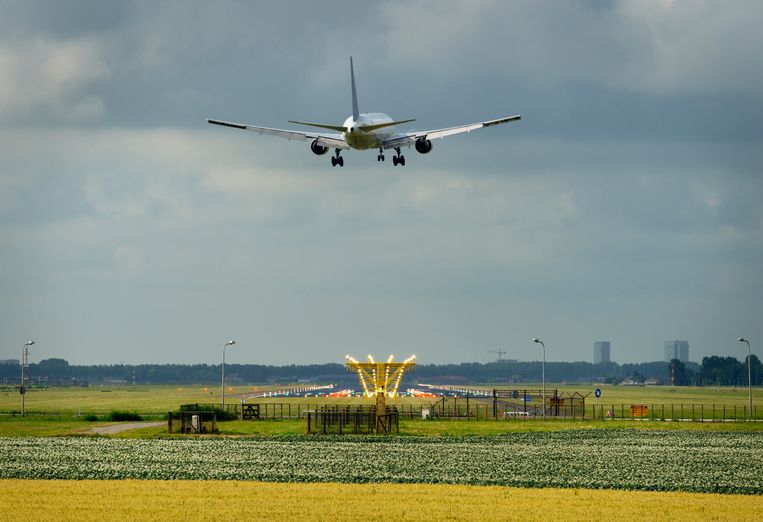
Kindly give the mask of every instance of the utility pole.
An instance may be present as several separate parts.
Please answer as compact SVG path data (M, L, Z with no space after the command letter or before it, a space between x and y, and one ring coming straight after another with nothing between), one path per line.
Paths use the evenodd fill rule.
M29 347L35 344L35 341L31 340L26 343L22 347L21 370L21 384L20 388L21 400L21 412L22 418L25 414L25 402L26 386L25 384L27 379L26 375L28 366Z
M533 338L533 342L541 345L542 349L542 391L543 399L542 397L543 415L544 419L546 417L545 388L545 345L541 340L537 338Z
M751 420L753 415L753 408L751 388L751 350L749 340L743 337L739 337L737 341L746 343L748 347L748 356L747 360L748 364L748 387L749 409L749 413Z
M221 409L224 411L225 383L224 379L225 367L225 349L229 346L236 344L236 340L230 340L224 344L222 351L222 360L221 383Z

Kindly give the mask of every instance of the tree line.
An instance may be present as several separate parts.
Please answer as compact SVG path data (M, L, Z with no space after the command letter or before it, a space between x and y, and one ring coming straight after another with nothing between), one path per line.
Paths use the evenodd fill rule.
M757 356L751 354L749 369L747 357L741 362L733 357L710 356L704 357L698 371L692 369L675 359L668 363L669 383L677 385L697 385L742 386L748 384L748 373L751 385L760 386L763 382L763 369Z
M547 382L597 382L618 383L629 380L635 383L653 382L677 385L712 385L735 386L747 385L747 360L740 361L733 357L705 356L700 364L675 360L668 363L661 361L630 364L574 362L547 362L544 367ZM125 384L182 384L219 382L222 366L209 364L71 365L64 359L52 358L29 365L28 374L31 384L46 383L50 385ZM541 381L541 362L502 362L416 365L412 374L404 380L408 383L417 382L441 384L486 383L504 384ZM250 384L310 382L355 385L358 378L341 364L325 364L272 366L251 364L226 364L226 382L239 384ZM0 383L19 384L20 370L17 364L0 364ZM763 370L759 359L752 354L752 384L758 386L763 385Z

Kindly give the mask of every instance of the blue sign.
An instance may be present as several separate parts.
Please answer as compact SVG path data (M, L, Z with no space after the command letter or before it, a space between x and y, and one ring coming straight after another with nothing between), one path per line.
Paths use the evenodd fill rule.
M600 388L597 388L595 391L595 395L597 399L601 396L601 392Z

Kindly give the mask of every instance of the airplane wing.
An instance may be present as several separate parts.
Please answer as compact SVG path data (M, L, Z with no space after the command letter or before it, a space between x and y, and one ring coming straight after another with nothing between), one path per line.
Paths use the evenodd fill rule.
M440 129L424 131L416 131L404 134L398 134L384 141L383 146L384 149L406 146L411 146L415 144L416 140L422 138L428 140L436 139L462 133L469 132L483 128L520 120L521 115L515 115L502 118L481 122Z
M228 122L212 119L208 119L208 123L211 124L256 132L259 134L265 134L285 138L289 140L297 140L301 141L316 140L319 145L332 148L345 149L351 148L344 139L341 134L315 133L307 133L298 131L286 130Z

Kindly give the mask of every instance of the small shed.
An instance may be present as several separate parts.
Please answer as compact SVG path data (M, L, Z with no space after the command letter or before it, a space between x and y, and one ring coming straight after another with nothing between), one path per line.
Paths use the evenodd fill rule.
M213 411L182 411L178 412L168 412L168 433L175 433L198 434L215 433L218 431L217 424L217 413Z

